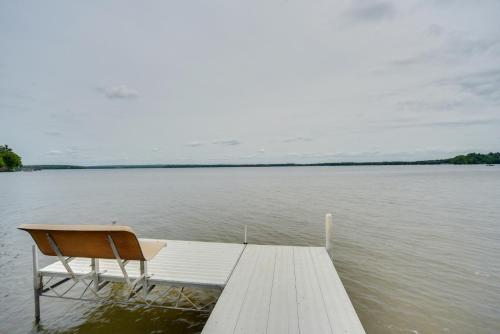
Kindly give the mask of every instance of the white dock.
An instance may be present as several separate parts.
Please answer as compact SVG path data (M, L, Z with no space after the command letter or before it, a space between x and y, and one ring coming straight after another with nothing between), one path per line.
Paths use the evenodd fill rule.
M245 233L245 244L220 243L166 240L166 245L149 261L122 260L119 253L115 252L115 259L64 258L48 233L48 239L53 242L59 261L38 270L37 250L33 247L34 290L35 298L35 319L39 320L40 309L38 299L42 296L87 301L111 301L101 290L111 282L123 282L128 290L124 300L111 302L126 304L138 303L145 307L161 307L187 311L209 312L213 308L202 333L207 334L265 333L270 334L340 334L365 334L364 330L327 251L332 245L332 216L327 214L325 223L326 247L304 247L260 245L246 245L246 228ZM183 291L185 287L210 288L222 291L219 297L199 304ZM177 299L171 306L156 302L170 293L172 289L177 289ZM116 247L109 234L110 246L115 251ZM81 291L72 288L78 284L83 287ZM70 291L77 295L69 295Z
M167 240L167 246L152 260L148 264L149 277L148 282L152 284L159 284L176 286L207 287L223 288L226 284L228 279L244 248L243 244ZM124 277L120 268L115 260L99 259L99 276L102 281L110 281L123 282ZM59 260L39 270L41 275L51 277L72 277ZM69 264L75 274L83 278L91 273L91 260L87 258L75 258ZM129 278L136 279L140 276L139 261L129 261L126 267Z
M301 247L248 245L245 249L206 324L202 334L250 333L333 333L365 333L357 315L325 248L321 247Z

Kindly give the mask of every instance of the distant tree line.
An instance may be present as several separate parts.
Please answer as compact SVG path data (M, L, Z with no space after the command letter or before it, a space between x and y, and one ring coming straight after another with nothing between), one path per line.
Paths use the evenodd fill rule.
M22 166L22 162L21 157L17 154L7 145L0 145L0 171L13 171L21 168Z
M491 152L487 154L474 153L470 153L466 155L459 155L453 158L448 159L448 163L455 164L500 164L500 152L493 153Z
M500 164L500 152L495 153L482 154L478 153L470 153L466 155L460 155L452 158L432 160L410 161L393 161L371 162L337 162L315 163L306 163L302 164L298 163L257 164L161 164L127 165L112 165L90 166L60 165L39 165L25 166L25 170L60 169L118 169L141 168L215 168L220 167L224 168L237 167L290 167L313 166L370 166L393 165L429 165L452 164L458 165L467 164Z

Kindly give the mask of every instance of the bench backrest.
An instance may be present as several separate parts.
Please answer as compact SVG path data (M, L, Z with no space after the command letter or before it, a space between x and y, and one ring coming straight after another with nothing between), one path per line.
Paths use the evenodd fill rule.
M63 256L74 257L113 259L115 258L108 236L111 236L121 260L145 260L140 244L135 234L131 228L126 226L94 225L58 225L36 224L22 224L19 229L26 231L31 235L41 252L46 255L53 256L57 255L51 246L49 241L48 234L52 238Z

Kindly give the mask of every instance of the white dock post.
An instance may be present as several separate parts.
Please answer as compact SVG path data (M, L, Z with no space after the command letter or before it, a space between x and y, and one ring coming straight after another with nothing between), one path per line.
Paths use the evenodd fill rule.
M41 285L41 281L38 272L38 257L37 250L35 245L32 246L33 266L33 275L34 295L35 317L35 323L39 324L40 318L40 303Z
M333 219L332 214L328 213L325 217L325 247L327 251L330 255L331 257L331 252L333 248Z
M245 223L244 232L244 243L246 246L247 242L247 226Z

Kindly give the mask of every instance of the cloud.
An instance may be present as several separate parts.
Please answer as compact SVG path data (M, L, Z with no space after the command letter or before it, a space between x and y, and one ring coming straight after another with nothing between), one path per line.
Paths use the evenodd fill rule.
M234 146L239 145L242 143L238 140L234 139L230 139L226 140L218 140L211 142L214 144L219 145Z
M492 118L485 119L469 119L449 121L420 122L413 122L407 121L403 124L396 124L389 127L395 128L406 128L429 127L437 127L452 128L459 127L476 126L487 125L500 124L500 119Z
M82 153L87 152L93 151L93 149L88 148L84 148L77 146L70 146L64 149L54 149L47 152L46 155L51 156L62 156L66 157L71 156L76 156L87 157L86 155L82 155Z
M185 146L192 147L199 147L203 145L204 144L198 141L191 141L193 142L186 143Z
M397 66L405 66L426 64L432 62L447 64L459 61L469 60L473 57L489 54L494 57L500 57L500 38L470 38L464 37L460 34L454 34L442 44L442 46L414 55L408 57L404 57L390 61L388 65Z
M286 157L299 158L316 158L324 155L316 153L303 153L291 152L293 153L288 153L284 156Z
M265 153L265 149L261 148L263 149L259 149L258 152L260 154L264 154Z
M429 52L422 53L418 55L393 60L389 62L389 65L396 66L406 66L419 64L428 62L434 60L438 54L434 51L427 51Z
M349 9L346 13L348 17L355 21L360 21L371 22L383 20L392 18L395 13L395 9L394 5L390 2L386 1L364 1L362 2L358 2Z
M58 137L62 135L60 132L56 131L43 131L44 134L49 136Z
M437 37L442 36L445 30L441 25L437 24L432 24L428 26L425 32L426 34L430 36L435 36Z
M135 90L126 86L127 85L117 85L119 86L106 87L102 87L98 88L98 92L104 94L107 98L112 99L130 99L138 97L139 95L138 91Z
M397 102L396 106L398 110L414 112L442 111L448 111L457 109L464 105L464 102L459 100L441 101L417 100L409 100L405 101Z
M464 92L471 94L484 99L498 103L500 102L500 69L490 69L492 70L478 72L441 80L434 82L438 85L453 86Z
M3 111L10 111L14 110L23 111L29 110L30 108L26 106L18 104L4 103L0 103L0 112ZM1 98L1 94L0 96Z
M305 142L309 142L313 140L312 138L308 137L299 136L297 137L293 137L282 140L283 143L288 143Z
M241 159L253 159L257 157L257 155L253 154L255 155L240 156Z
M460 55L464 57L470 57L478 54L491 53L495 56L500 54L500 38L497 37L493 38L490 37L486 38L465 38L460 34L457 33L450 39L448 51L456 55Z

